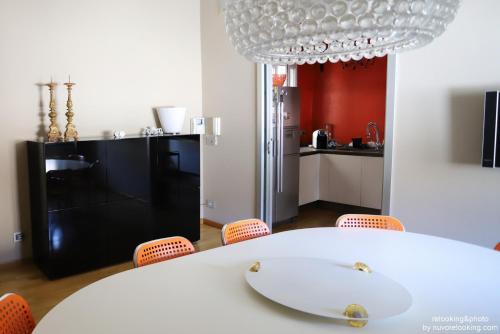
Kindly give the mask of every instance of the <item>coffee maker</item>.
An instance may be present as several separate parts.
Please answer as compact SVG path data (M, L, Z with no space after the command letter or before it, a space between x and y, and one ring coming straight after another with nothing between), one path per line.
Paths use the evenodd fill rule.
M326 131L322 129L321 129L314 131L312 135L312 146L316 149L326 149L328 144L328 137Z

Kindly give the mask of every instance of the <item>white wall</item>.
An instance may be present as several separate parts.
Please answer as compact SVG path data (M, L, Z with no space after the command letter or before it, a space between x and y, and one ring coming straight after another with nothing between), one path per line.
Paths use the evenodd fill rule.
M105 1L21 0L0 2L0 95L3 123L0 132L0 177L3 181L0 190L0 263L20 258L22 252L29 256L29 239L21 245L13 245L12 232L21 230L29 231L29 215L26 162L23 140L35 137L39 129L40 95L36 83L49 81L51 76L61 83L69 73L77 84L74 91L75 123L82 136L97 135L117 128L136 134L139 129L154 122L151 107L158 105L183 105L189 108L189 117L203 113L205 117L222 116L222 136L218 147L205 146L203 162L205 199L216 200L216 209L204 209L206 218L223 223L256 215L256 67L234 51L224 32L223 16L218 9L218 0L109 0ZM398 56L397 101L391 213L402 219L409 230L463 240L491 247L500 239L500 207L496 193L500 185L500 171L480 168L483 94L486 89L500 89L499 30L493 12L500 12L500 3L496 0L465 0L457 18L443 36L429 46ZM58 92L59 126L64 126L64 91L60 86ZM45 89L42 95L43 111L47 111L47 93Z
M218 0L201 0L201 6L203 106L203 113L204 117L221 116L222 132L218 146L204 146L203 166L204 176L203 184L205 200L209 199L215 201L216 209L204 208L204 217L219 223L226 223L239 219L255 217L256 213L256 66L237 54L225 33L224 22L224 17L220 9Z
M81 136L94 136L118 128L135 135L145 126L154 124L152 107L160 105L186 106L189 111L188 117L201 114L201 94L200 0L95 0L75 1L53 0L1 0L0 5L0 95L2 124L0 132L0 177L2 181L0 189L0 263L17 259L23 254L29 256L30 239L14 246L12 232L22 230L29 233L30 227L26 162L25 140L35 138L40 126L40 97L43 103L42 110L47 113L47 91L45 87L40 93L36 84L50 81L51 76L58 82L66 81L68 73L77 84L74 89L75 124ZM60 85L58 92L59 127L65 126L64 109L65 91ZM43 127L48 127L48 119L45 114Z
M456 20L450 26L446 33L427 47L398 56L394 154L391 213L401 219L409 231L441 236L492 247L500 240L500 170L481 169L481 154L483 107L484 92L489 89L500 90L500 31L498 19L493 13L500 13L500 2L496 0L465 0Z

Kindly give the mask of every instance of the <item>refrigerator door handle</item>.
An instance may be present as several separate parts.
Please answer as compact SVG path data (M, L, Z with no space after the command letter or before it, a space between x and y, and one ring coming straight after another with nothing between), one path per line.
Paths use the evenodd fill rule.
M281 102L278 102L276 110L277 121L276 124L276 192L279 193L281 192L280 183L281 185L281 179L280 181L281 173L281 158L280 158L282 153L281 150L281 144L280 140L281 136Z
M284 110L284 105L282 102L281 125L280 148L280 179L280 185L279 192L282 193L283 191L283 173L284 165L283 167L284 155L284 115L283 108Z
M278 112L278 154L277 158L278 162L277 179L277 192L282 194L283 190L283 172L284 138L284 96L286 93L285 91L281 92L279 97Z

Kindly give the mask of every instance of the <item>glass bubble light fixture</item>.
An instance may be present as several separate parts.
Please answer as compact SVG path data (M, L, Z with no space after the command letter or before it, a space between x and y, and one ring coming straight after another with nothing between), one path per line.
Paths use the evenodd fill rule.
M226 29L230 39L238 52L254 62L281 65L322 63L365 59L370 59L420 47L429 43L444 32L448 24L453 21L460 5L460 0L223 0Z

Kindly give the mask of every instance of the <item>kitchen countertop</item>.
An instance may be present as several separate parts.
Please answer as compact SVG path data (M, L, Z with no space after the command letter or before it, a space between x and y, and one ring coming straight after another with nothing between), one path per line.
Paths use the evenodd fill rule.
M300 147L300 156L307 156L317 154L326 154L349 155L359 156L380 157L384 157L384 149L379 149L381 150L366 148L367 149L346 148L324 149L317 149L309 147Z

